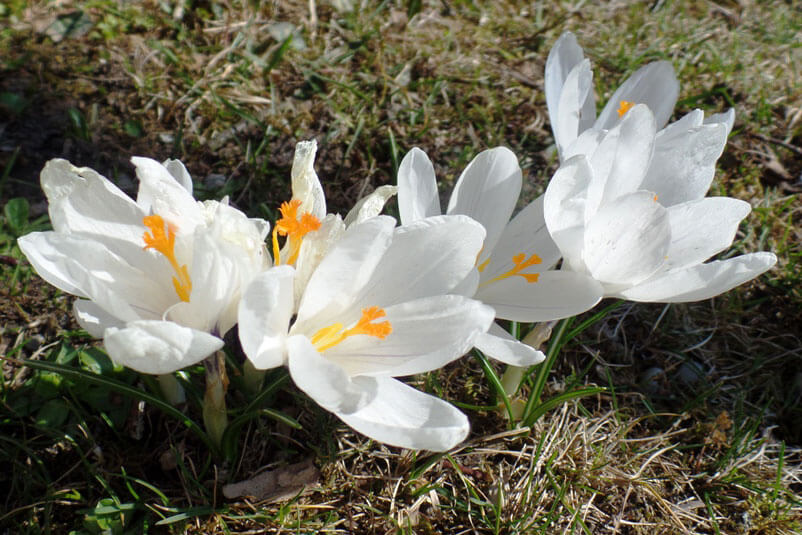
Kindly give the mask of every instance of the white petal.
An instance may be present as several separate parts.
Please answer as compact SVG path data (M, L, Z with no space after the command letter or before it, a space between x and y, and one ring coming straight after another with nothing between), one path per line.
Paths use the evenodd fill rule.
M607 133L589 160L594 179L588 189L588 196L585 214L585 222L592 218L599 206L612 201L624 195L637 191L646 175L651 160L655 142L655 126L654 117L649 109L643 105L635 105L615 127Z
M727 130L727 135L729 135L731 131L734 124L735 114L734 110L735 109L731 108L726 112L712 115L704 120L704 124L724 124Z
M464 440L468 433L469 425L467 417L453 406L435 397L418 391L397 380L389 378L376 378L378 393L368 404L351 414L337 414L345 423L357 431L380 442L399 447L437 451L446 451Z
M298 199L302 201L299 212L309 212L320 220L326 216L326 208L325 197L322 186L314 169L314 162L317 149L317 140L297 142L291 173L293 199Z
M554 266L561 256L559 249L549 233L545 222L543 206L544 197L540 196L520 211L506 227L495 248L491 253L490 261L483 270L481 278L483 281L490 280L513 269L515 265L512 258L517 255L524 254L526 258L530 258L535 253L541 261L525 271L529 273L534 273L546 270Z
M593 77L589 60L585 59L571 70L561 90L556 116L549 114L558 150L562 156L566 150L591 123L595 117L595 109L588 113L586 102L593 102Z
M758 276L772 267L776 262L776 255L766 252L748 254L725 260L711 262L673 271L653 278L641 284L620 292L619 296L632 301L677 303L698 301L714 297Z
M481 351L487 356L509 365L520 367L528 367L539 363L545 360L545 355L532 347L517 340L506 331L494 323L489 333L480 333L476 338L474 344L477 349Z
M175 226L178 232L185 233L190 233L194 231L194 227L204 222L201 206L185 188L163 165L152 159L134 156L131 160L135 166L137 176L140 182L137 198L137 203L145 213L156 213Z
M447 210L448 214L464 214L479 222L487 232L483 249L483 258L490 254L509 220L517 202L522 184L522 174L516 157L513 152L503 146L481 152L471 161L458 180L452 193Z
M539 274L538 282L530 283L521 277L513 276L480 287L474 297L493 307L498 318L524 322L539 322L555 320L576 315L590 309L598 303L604 292L599 283L585 274L562 270L563 271L545 271Z
M56 159L48 161L41 173L42 187L48 199L48 210L54 230L63 233L82 233L100 238L112 238L144 246L142 237L145 230L142 219L146 215L135 202L112 183L92 169L74 167L67 160Z
M585 232L583 255L584 262L595 279L606 284L623 284L632 285L643 281L653 274L664 263L671 237L670 226L666 209L659 204L650 192L641 191L622 197L602 207L588 225Z
M73 304L73 312L76 319L80 326L92 336L96 338L102 338L106 328L112 327L123 328L125 323L104 310L95 303L91 301L83 299L76 299Z
M256 369L268 369L283 365L286 360L285 342L293 309L293 269L288 266L277 266L259 275L247 287L239 304L238 334L243 351Z
M297 320L294 326L304 332L306 320L315 325L328 325L335 322L345 309L350 308L356 295L368 283L392 240L395 221L389 216L379 216L351 226L323 259L309 280L299 306Z
M465 279L474 268L477 256L481 248L485 229L467 216L434 216L397 228L391 243L369 281L353 301L382 307L426 296L450 293Z
M606 137L608 131L593 129L583 131L576 140L568 146L566 150L561 155L561 162L564 162L573 157L579 155L584 155L589 159L597 149L602 140Z
M321 355L305 336L291 336L286 340L289 371L296 385L325 409L338 414L352 412L364 406L377 395L377 385L374 378L364 377L351 379L342 367Z
M656 139L654 155L642 187L658 194L661 204L668 206L704 197L714 177L716 161L722 153L727 139L727 128L722 122L693 128L667 136L661 132Z
M581 253L583 246L587 191L593 178L591 169L584 155L578 155L561 164L551 180L544 195L544 218L552 238L558 246L566 260L573 263L581 261Z
M193 194L193 182L189 173L182 162L176 159L167 159L162 164L181 186L191 195Z
M389 199L396 195L397 186L385 185L378 188L368 195L359 200L347 215L344 221L347 227L354 223L358 223L370 218L378 215L383 209Z
M584 54L575 37L571 32L564 32L550 50L545 69L545 92L549 115L552 125L556 123L560 114L566 112L560 108L560 101L565 83L569 75L584 59ZM580 119L577 131L580 133L591 127L595 119L595 107L594 94L591 88L587 93L584 102L573 111L578 112ZM555 140L559 138L555 131ZM588 62L588 72L590 70Z
M342 218L337 214L328 214L322 221L319 229L306 235L303 240L295 266L296 271L294 289L294 301L297 308L311 276L328 252L342 237L346 228Z
M671 115L679 93L679 83L674 72L673 66L667 61L657 61L640 68L634 73L616 90L599 116L595 124L596 128L610 129L615 125L619 118L617 111L623 101L647 105L654 114L658 128L662 128L668 121Z
M367 375L400 376L426 372L439 368L463 355L471 349L476 333L487 331L494 317L493 310L477 301L456 295L441 295L414 300L385 308L386 316L380 321L389 321L393 331L383 339L366 335L352 336L326 351L326 357L339 364L351 375Z
M672 206L667 209L671 226L671 244L666 254L667 258L664 269L668 270L686 267L701 263L716 254L728 248L732 243L741 220L747 216L751 210L749 203L729 197L711 197Z
M35 232L22 237L18 241L21 249L41 277L51 284L68 293L93 300L100 306L125 321L158 317L177 300L170 281L168 271L161 279L152 272L144 272L113 253L101 243L70 234L60 234L53 232Z
M152 320L131 322L121 329L113 327L105 329L104 344L112 360L142 373L158 375L170 373L197 363L223 347L223 341L208 333L181 326L172 322Z
M434 168L426 153L415 146L404 157L398 169L398 203L401 223L406 224L427 217L441 214L440 203Z

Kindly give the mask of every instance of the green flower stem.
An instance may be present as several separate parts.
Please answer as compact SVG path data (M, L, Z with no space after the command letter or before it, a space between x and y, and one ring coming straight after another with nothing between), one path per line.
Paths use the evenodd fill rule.
M203 406L203 415L204 423L207 433L214 444L219 448L221 443L224 432L228 424L225 397L229 382L225 371L225 355L221 350L203 361L206 372L206 387Z
M186 395L183 386L178 381L175 374L171 373L157 376L157 380L164 398L169 403L173 406L176 406L186 401Z
M260 370L255 368L249 359L246 359L242 369L244 386L249 393L256 394L260 392L262 387L264 378L267 370Z
M529 369L525 367L508 366L500 379L506 394L511 397L519 390L521 383ZM556 323L556 320L547 322L536 324L522 341L524 343L536 349L537 349L550 338L553 327Z

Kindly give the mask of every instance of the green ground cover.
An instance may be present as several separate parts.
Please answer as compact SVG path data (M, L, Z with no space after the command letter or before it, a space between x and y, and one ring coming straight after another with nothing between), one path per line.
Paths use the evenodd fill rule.
M802 161L802 6L797 2L716 1L614 2L331 1L0 1L0 293L0 355L4 356L0 417L0 527L11 533L279 533L799 533L802 528L802 367L800 269ZM276 220L275 207L290 196L289 173L296 141L315 137L321 145L316 165L331 209L343 213L363 194L395 180L395 170L406 151L418 145L431 156L445 193L475 153L502 144L518 154L525 178L525 201L542 192L557 166L543 92L543 68L549 48L563 31L572 30L594 64L597 101L603 102L629 73L655 58L671 60L682 85L675 118L698 106L710 114L735 106L736 122L710 194L735 196L753 205L730 253L772 249L779 265L757 280L711 301L687 305L620 304L598 319L587 313L567 329L588 325L567 342L543 386L544 413L527 430L510 429L482 362L471 357L413 381L465 408L473 424L470 438L460 449L443 456L405 451L370 442L303 397L281 371L268 375L265 394L254 400L232 387L232 420L243 422L219 456L212 453L193 425L201 421L192 389L185 417L159 400L155 385L126 370L117 369L71 318L71 299L38 279L15 245L16 236L49 226L37 175L48 158L61 157L101 172L130 193L135 187L130 155L183 160L202 199L226 196L250 215ZM223 485L286 466L312 484L303 493L295 480L260 497L225 497ZM562 401L570 391L599 387L604 390L577 400ZM189 370L187 383L203 377L199 370Z

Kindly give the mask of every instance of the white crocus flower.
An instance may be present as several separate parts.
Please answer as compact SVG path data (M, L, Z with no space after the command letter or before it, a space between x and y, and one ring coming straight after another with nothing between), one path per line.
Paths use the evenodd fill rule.
M416 449L447 450L464 439L468 431L468 419L450 404L410 387L393 378L435 370L463 355L471 348L477 333L486 331L492 321L492 310L477 301L451 293L472 268L485 232L479 225L465 217L434 218L396 229L394 219L380 215L349 227L315 269L306 286L296 316L293 295L295 270L290 266L277 266L256 277L245 293L239 309L239 336L245 353L257 370L287 365L294 382L315 401L361 433L384 443Z
M276 265L291 265L296 269L294 294L296 306L312 273L334 243L338 241L349 226L378 215L383 209L385 204L396 192L396 186L382 186L358 201L343 220L339 214L327 214L325 197L322 186L314 169L314 162L317 149L317 142L312 140L297 143L291 172L292 196L290 201L282 204L280 211L282 217L277 221L273 231L273 254ZM278 239L280 235L286 238L284 246L279 248Z
M263 245L269 226L263 220L251 219L227 204L227 200L199 202L192 197L192 182L184 166L176 159L161 163L136 156L133 160L140 183L136 202L105 178L89 168L78 168L61 159L48 161L40 177L48 202L53 231L31 233L19 239L20 247L40 276L63 291L78 296L73 310L80 325L93 335L102 338L112 360L146 374L166 374L196 363L223 347L222 336L235 324L241 289L269 264Z
M667 126L679 93L679 84L670 61L658 61L643 66L630 76L613 94L597 118L596 114L591 67L573 33L566 32L558 40L549 53L545 71L545 92L550 120L561 162L577 154L590 154L602 133L616 126L629 109L637 104L646 104L654 115L657 129L662 130L655 141L655 153L649 173L651 182L660 183L665 180L678 180L677 172L682 171L687 174L703 174L712 180L715 160L721 152L734 122L734 111L713 115L705 119L702 110L694 110L679 120ZM711 153L718 153L706 167L678 165L678 161L703 159L709 163ZM695 193L704 196L706 188Z
M560 251L549 235L543 216L543 198L538 198L522 210L510 221L522 187L522 173L515 156L508 148L498 147L478 154L460 176L451 195L446 213L467 215L480 223L487 232L482 249L476 259L476 267L461 284L460 291L493 307L497 318L525 322L543 322L572 316L592 308L601 299L602 287L586 274L552 269L560 259ZM441 210L433 165L422 150L414 148L404 157L398 172L398 198L401 221L405 225L439 215ZM496 359L515 366L528 366L542 361L544 354L516 340L495 323L490 331L477 337L476 347Z
M740 221L751 211L748 203L728 197L704 198L711 177L705 172L695 172L713 166L720 151L701 152L696 159L679 159L669 164L675 175L665 175L659 183L651 176L654 159L668 157L657 153L659 136L673 135L671 126L656 134L656 120L647 105L635 105L612 130L601 133L592 151L570 157L556 172L545 193L544 207L546 226L563 254L563 269L590 275L604 286L604 295L645 302L689 302L713 297L757 276L776 264L776 255L766 252L752 253L724 260L702 263L731 246ZM718 124L718 135L726 137L726 125Z

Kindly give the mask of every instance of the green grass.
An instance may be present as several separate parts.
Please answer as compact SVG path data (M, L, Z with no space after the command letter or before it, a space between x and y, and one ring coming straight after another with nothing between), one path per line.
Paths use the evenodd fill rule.
M240 533L254 530L337 533L798 533L802 528L802 450L800 288L799 156L802 145L802 22L794 3L675 2L523 6L514 2L376 2L342 13L329 2L255 2L91 2L55 4L2 1L0 7L0 182L1 355L5 356L0 404L0 457L7 468L0 477L0 526L16 533ZM181 413L165 405L155 383L114 367L71 319L71 299L41 282L21 257L15 238L48 225L37 176L47 159L60 156L96 169L132 192L131 155L181 158L192 173L199 198L229 196L245 212L274 221L276 205L289 197L289 174L295 142L314 137L321 145L316 165L331 211L345 212L363 193L394 181L399 161L412 146L420 146L431 156L445 192L477 152L502 143L518 154L524 172L526 201L541 193L557 166L542 88L543 65L550 46L565 29L573 30L594 66L597 101L602 105L626 75L655 58L673 62L682 86L675 118L698 106L711 114L735 106L737 120L710 193L747 199L754 209L736 238L733 251L774 250L779 266L757 281L709 302L675 306L622 304L597 317L588 313L552 339L551 360L526 376L522 392L508 397L501 387L502 367L481 358L466 358L414 382L466 408L473 424L469 442L446 456L407 452L374 443L352 432L296 391L280 373L267 377L262 396L245 395L237 355L230 355L232 429L219 453L208 447L199 428L203 370L191 368L183 379L191 400ZM321 472L318 487L280 503L223 498L221 485L311 457ZM78 11L93 23L82 36L52 24ZM514 430L509 414L521 409L531 431Z

